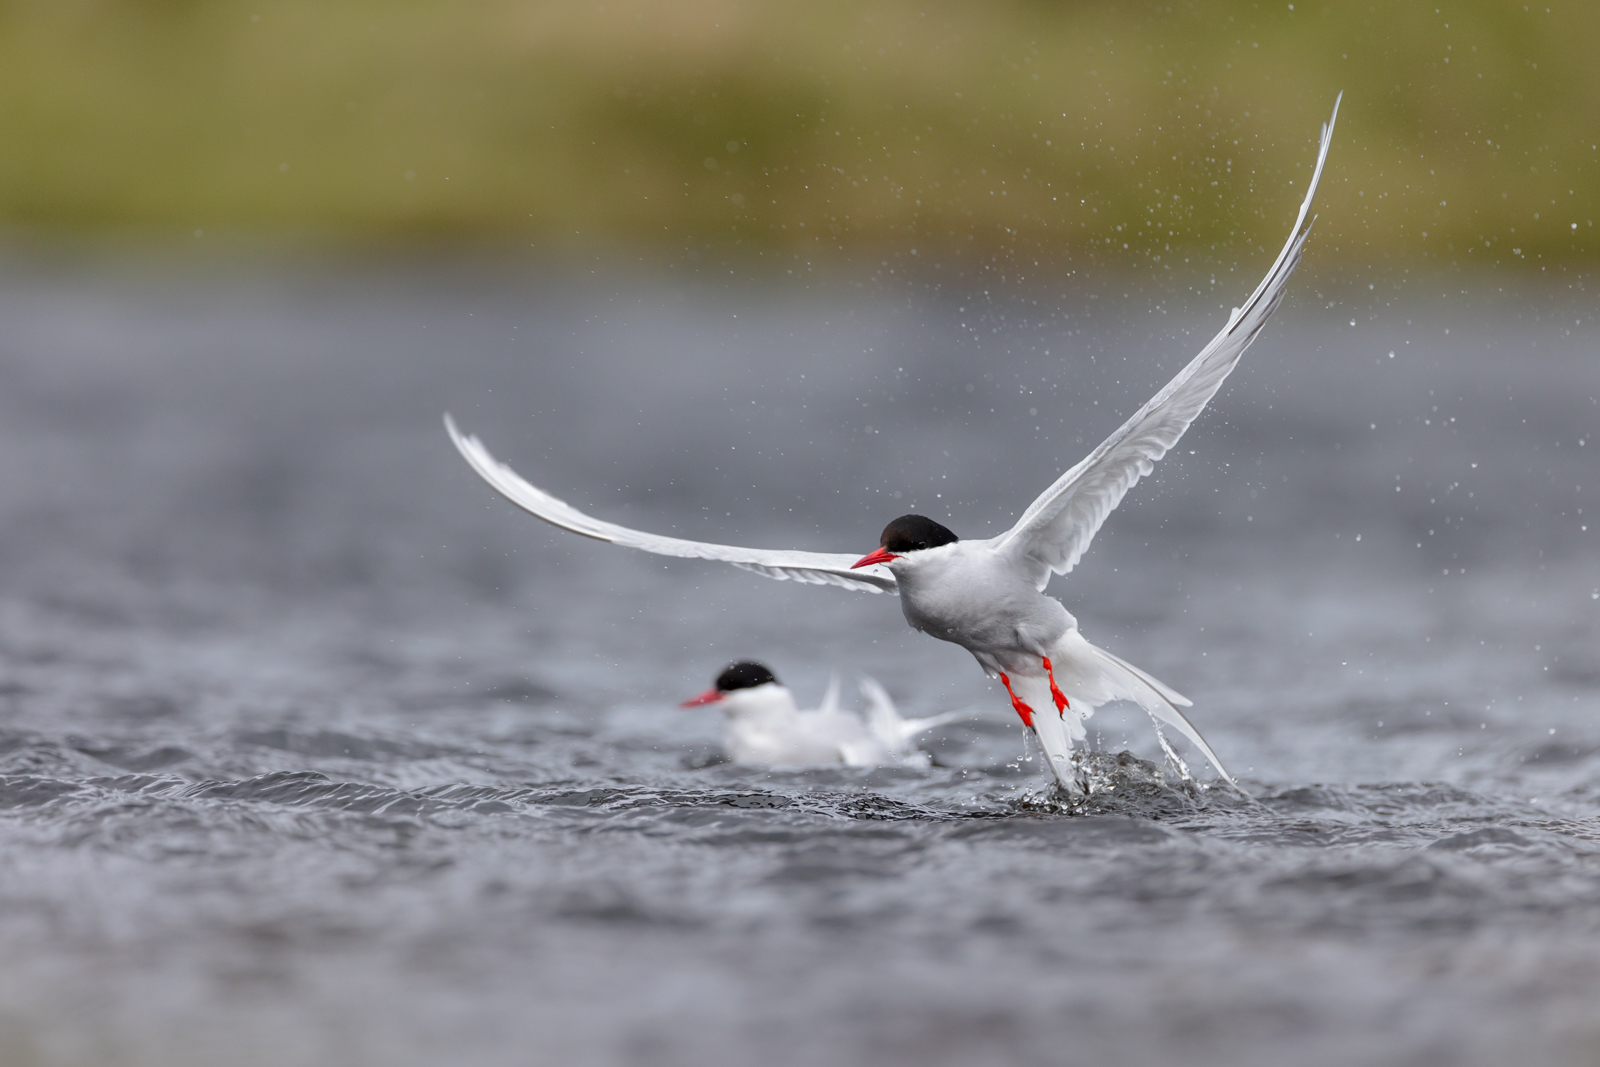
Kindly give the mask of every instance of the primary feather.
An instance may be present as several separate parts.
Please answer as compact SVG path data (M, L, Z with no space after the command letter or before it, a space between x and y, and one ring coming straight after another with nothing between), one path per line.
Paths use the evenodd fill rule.
M1308 216L1332 138L1338 107L1337 99L1331 118L1324 124L1315 170L1291 235L1261 283L1240 308L1235 308L1224 328L1157 394L1082 461L1065 473L1029 506L1015 525L994 543L1031 570L1038 589L1043 590L1052 572L1065 575L1074 567L1105 520L1132 487L1172 448L1214 395L1280 303L1289 278L1300 258L1314 218Z
M882 568L852 570L856 555L743 548L658 535L632 529L592 517L526 481L511 468L497 460L475 436L461 433L448 413L443 418L452 441L471 467L487 482L515 505L552 525L594 539L667 556L722 561L772 578L876 592L896 592L896 580Z

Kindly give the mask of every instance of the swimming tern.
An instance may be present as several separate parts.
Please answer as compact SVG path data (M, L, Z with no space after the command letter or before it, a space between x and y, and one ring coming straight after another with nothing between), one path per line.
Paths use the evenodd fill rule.
M1038 739L1057 781L1070 792L1081 789L1071 759L1073 744L1087 736L1082 722L1101 704L1120 699L1137 703L1151 715L1164 752L1177 761L1161 727L1165 722L1194 744L1227 781L1234 782L1215 752L1179 709L1192 702L1148 674L1088 642L1063 604L1043 593L1052 574L1070 573L1120 499L1170 450L1211 399L1278 306L1315 220L1309 213L1328 153L1339 100L1324 127L1313 173L1290 236L1258 287L1229 317L1224 327L1172 380L1110 436L1033 501L1009 530L985 540L962 540L935 520L912 514L895 519L882 532L879 549L867 555L755 549L700 542L637 531L589 516L528 482L491 454L476 437L462 433L447 413L445 423L454 444L475 471L512 502L546 522L584 536L662 555L721 561L774 578L900 595L903 614L915 629L967 648L985 671L1002 682L1019 717Z
M868 705L864 717L841 709L837 676L831 680L819 709L800 710L790 690L779 682L770 669L754 661L739 661L722 670L711 689L683 703L682 707L715 704L726 714L724 745L734 763L755 766L812 766L841 764L854 767L872 767L885 765L928 766L929 756L910 744L917 735L960 716L957 712L919 719L903 719L882 686L870 678L861 678L859 685Z

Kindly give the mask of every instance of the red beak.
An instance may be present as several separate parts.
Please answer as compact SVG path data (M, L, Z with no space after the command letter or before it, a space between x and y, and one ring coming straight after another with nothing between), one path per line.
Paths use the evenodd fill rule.
M714 688L708 690L697 696L682 702L679 706L684 707L698 706L716 702L725 698L723 693Z
M876 564L885 564L900 557L890 552L885 548L881 547L853 564L851 569L855 569Z

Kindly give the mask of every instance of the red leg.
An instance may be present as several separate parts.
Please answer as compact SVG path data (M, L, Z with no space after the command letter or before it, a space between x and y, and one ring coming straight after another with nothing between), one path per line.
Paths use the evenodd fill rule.
M999 676L1010 697L1013 709L1018 713L1024 725L1030 728L1033 726L1032 717L1032 709L1025 703L1018 698L1012 690L1008 677L1002 671Z
M1067 698L1058 688L1053 675L1053 668L1049 657L1043 657L1043 665L1049 679L1050 689L1058 714L1063 713L1070 706Z

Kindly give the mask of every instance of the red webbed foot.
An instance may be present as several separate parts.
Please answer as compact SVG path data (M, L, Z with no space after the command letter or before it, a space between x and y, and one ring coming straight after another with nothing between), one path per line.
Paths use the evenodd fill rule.
M999 676L1010 697L1013 709L1017 712L1025 726L1030 728L1033 726L1032 717L1033 713L1031 707L1017 697L1012 689L1007 675L1001 672Z
M1049 679L1050 691L1058 713L1062 714L1070 706L1067 698L1058 687L1053 676L1053 668L1049 657L1043 657L1043 665Z

